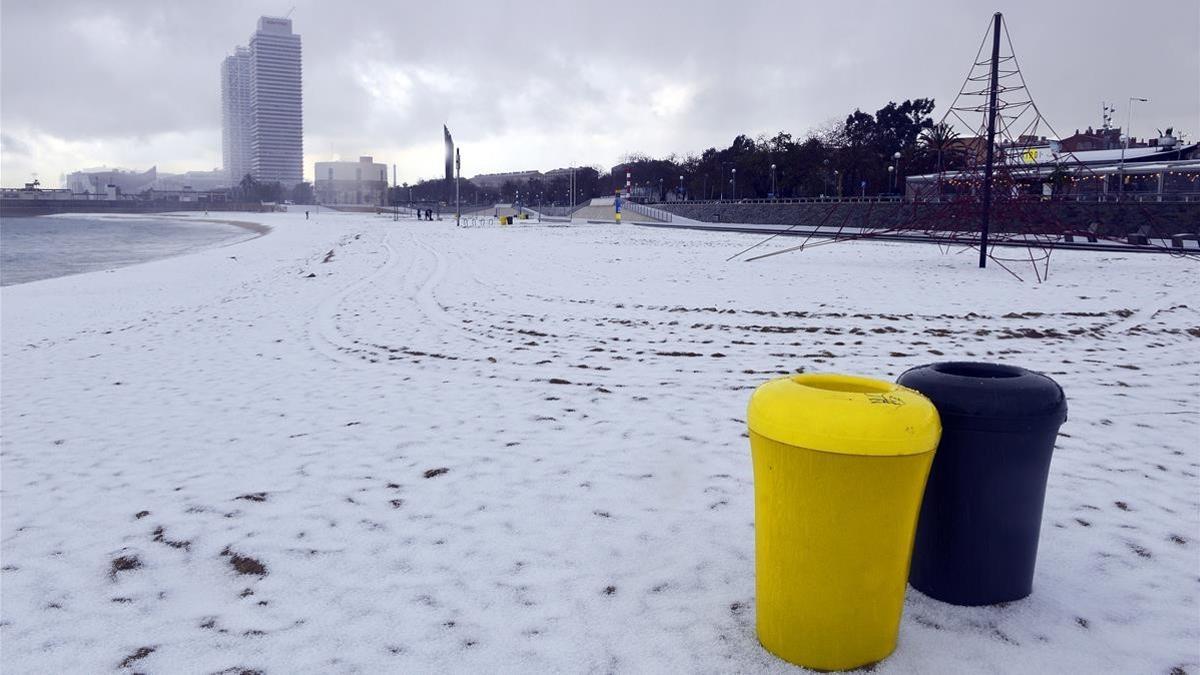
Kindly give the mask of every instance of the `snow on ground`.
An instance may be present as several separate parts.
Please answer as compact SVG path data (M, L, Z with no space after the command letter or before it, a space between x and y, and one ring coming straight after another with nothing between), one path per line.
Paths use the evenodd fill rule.
M743 413L751 388L779 372L829 370L891 378L923 361L972 358L1017 364L1050 373L1066 388L1071 408L1052 466L1034 595L1003 607L953 608L909 590L898 649L876 672L1197 672L1200 667L1200 463L1198 267L1191 261L1152 255L1055 254L1048 283L1019 282L1000 269L976 270L973 254L908 244L865 242L829 246L752 263L722 262L755 236L603 225L455 229L453 225L325 213L238 216L275 226L266 238L185 257L3 289L3 553L1 627L5 672L787 672L796 670L760 649L754 631L752 476Z

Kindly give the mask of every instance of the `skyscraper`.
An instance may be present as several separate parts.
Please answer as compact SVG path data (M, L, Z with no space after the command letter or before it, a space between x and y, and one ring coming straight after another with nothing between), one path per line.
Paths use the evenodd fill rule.
M232 55L225 58L221 66L223 146L223 166L230 184L237 185L250 170L250 111L249 88L249 50L245 47L237 47Z
M291 19L264 16L259 19L256 31L250 38L248 47L240 47L222 64L222 82L224 117L225 167L232 183L237 183L247 172L260 182L279 182L288 188L303 180L303 148L301 38L293 33ZM237 88L244 82L244 89Z

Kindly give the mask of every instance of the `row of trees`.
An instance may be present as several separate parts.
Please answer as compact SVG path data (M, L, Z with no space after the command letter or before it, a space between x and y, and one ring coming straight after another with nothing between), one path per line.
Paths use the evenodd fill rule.
M857 109L843 120L812 131L799 138L785 131L753 138L739 134L726 149L711 147L698 154L654 158L639 154L630 154L611 172L591 167L576 171L576 203L593 197L610 195L625 186L627 174L637 194L649 199L710 199L878 195L904 192L904 176L956 169L965 164L964 145L949 125L933 123L934 99L920 98L890 103L871 114ZM519 197L524 204L570 204L570 177L558 176L552 179L533 178L527 181L507 181L497 189L480 188L466 179L459 182L462 203L477 204L514 201ZM394 188L390 198L396 203L446 200L447 190L444 179L435 179Z
M506 180L498 186L478 185L468 179L459 179L459 197L462 204L479 205L520 201L527 205L558 204L570 203L571 177L567 175L556 175L551 178L536 176L526 180ZM402 204L410 202L453 202L454 184L447 185L445 179L428 179L410 185L406 183L389 189L388 198L390 204ZM594 167L583 167L575 169L576 202L605 194L611 194L609 175Z
M297 204L311 204L316 202L312 184L307 182L298 183L290 189L286 189L278 182L258 181L247 173L237 185L230 189L229 194L230 201L245 202L281 202L289 200Z
M872 115L855 109L843 122L812 131L800 139L783 130L771 137L738 135L726 149L708 148L698 155L657 160L636 156L630 157L620 166L634 184L650 188L652 195L666 199L666 192L674 191L677 197L699 199L876 195L902 192L904 175L929 173L961 164L962 156L952 152L955 134L947 125L935 125L930 115L934 107L934 100L921 98L900 103L890 102ZM614 182L624 183L625 175L619 175Z
M964 163L965 145L948 125L933 123L934 99L918 98L897 103L891 102L871 114L857 109L843 120L811 131L799 138L785 131L753 138L739 134L726 149L711 147L698 154L654 158L640 154L629 154L612 172L590 166L575 170L575 204L625 188L627 175L636 195L649 200L680 199L728 199L874 195L904 192L904 176L960 168ZM477 185L467 179L460 180L459 193L462 204L475 205L520 201L527 205L560 205L572 203L570 176L558 174L552 178L534 177L527 180L507 180L498 187ZM258 182L248 175L231 191L231 200L313 203L313 185L301 182L289 191L274 182ZM453 186L440 177L389 188L386 202L393 205L414 202L454 202Z

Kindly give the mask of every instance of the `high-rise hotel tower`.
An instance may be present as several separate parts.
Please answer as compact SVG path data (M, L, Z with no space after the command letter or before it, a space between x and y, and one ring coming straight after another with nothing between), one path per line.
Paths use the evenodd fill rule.
M250 38L248 47L239 47L222 63L223 157L230 182L236 185L247 173L260 182L279 182L288 188L303 180L303 148L301 44L300 36L293 33L291 19L261 16L256 31Z
M234 53L224 59L221 69L222 92L223 164L225 172L231 184L237 184L250 170L249 58L249 50L245 47L237 47Z

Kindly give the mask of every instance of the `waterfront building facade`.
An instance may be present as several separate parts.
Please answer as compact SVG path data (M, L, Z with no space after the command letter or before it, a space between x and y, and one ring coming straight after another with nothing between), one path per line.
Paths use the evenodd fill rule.
M388 184L386 164L374 162L372 156L361 156L357 162L341 161L315 162L314 171L314 190L318 203L333 205L385 205Z

